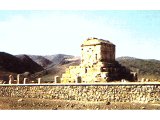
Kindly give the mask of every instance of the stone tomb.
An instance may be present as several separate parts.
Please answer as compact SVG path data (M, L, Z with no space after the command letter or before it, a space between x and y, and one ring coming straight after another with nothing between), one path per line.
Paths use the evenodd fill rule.
M125 67L120 65L116 60L115 62L115 45L109 41L101 39L95 38L89 38L83 42L81 46L81 64L78 66L70 66L70 67L66 69L66 73L62 75L61 82L62 83L103 83L111 81L120 81L121 79L125 79L129 81L137 81L137 74L134 72L130 72L130 70L125 68Z

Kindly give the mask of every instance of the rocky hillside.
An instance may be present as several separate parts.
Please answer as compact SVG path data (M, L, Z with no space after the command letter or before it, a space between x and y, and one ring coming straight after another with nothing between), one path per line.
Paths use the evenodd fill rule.
M140 59L132 57L118 57L120 58L116 58L116 62L117 61L123 66L124 66L132 71L137 72L139 78L145 77L146 78L156 79L160 79L160 61L151 59L150 60L144 59ZM53 80L56 75L60 76L64 73L66 68L72 65L79 65L80 63L80 57L69 56L61 54L56 54L58 55L48 56L44 58L51 60L49 61L52 61L52 64L48 65L48 67L46 67L44 71L37 73L36 72L36 76L42 76L43 79L49 81L51 79Z
M15 56L17 57L22 61L25 66L25 69L29 71L27 72L33 73L38 72L44 70L44 68L31 59L29 56L25 55L19 55Z
M27 71L28 72L33 73L38 72L43 70L43 67L42 67L36 63L26 55L22 55L14 56L10 54L4 52L0 52L0 71L3 71L17 73L22 73Z
M152 59L141 59L130 57L120 57L116 59L119 63L128 68L132 70L133 71L137 72L139 75L139 77L146 77L156 79L160 79L160 61Z
M140 59L132 57L118 57L120 58L116 58L116 62L117 61L123 66L124 66L132 71L136 72L138 73L138 77L141 79L142 77L147 78L153 79L156 80L160 79L160 61L152 59ZM80 57L73 57L71 58L66 58L62 60L62 58L60 63L59 61L59 64L54 65L49 68L49 66L46 70L48 71L48 74L44 75L43 78L48 79L46 80L53 79L55 75L59 75L59 76L65 72L65 69L71 65L79 65L80 63Z
M35 73L36 74L32 75L34 78L41 77L43 77L41 78L45 81L53 81L54 77L58 75L59 76L60 76L66 71L64 70L70 66L72 66L79 65L80 63L80 57L69 56L67 55L62 56L62 54L60 55L54 55L57 57L50 56L46 56L50 58L53 57L53 58L49 60L52 60L52 63L48 65L47 66L43 71ZM58 59L59 58L61 59Z
M74 56L70 55L60 54L56 54L54 55L48 55L44 56L45 58L51 61L52 61L53 64L56 65L61 63L67 59L71 58L70 59L74 58Z
M53 63L53 62L43 56L37 55L28 55L32 60L41 66L45 68L49 65Z
M18 73L23 73L27 71L28 72L32 73L33 79L38 77L42 77L43 79L47 81L52 79L53 81L54 77L54 76L58 75L60 76L66 71L64 70L70 66L79 65L80 63L80 57L74 57L76 56L62 54L50 55L43 56L37 55L39 56L33 55L17 55L15 56L4 52L0 52L0 73L6 73L7 75L11 73L15 74ZM120 57L115 59L122 65L133 71L137 72L139 77L143 77L156 79L160 79L160 61L152 59L147 60L145 59L140 59L132 57Z
M31 73L32 75L30 76L34 79L36 79L38 77L43 77L49 79L52 77L52 78L56 75L60 75L65 72L65 68L69 67L71 65L78 65L80 62L80 58L69 55L59 54L47 56L25 55L26 54L19 55L15 55L15 56L4 52L0 52L0 79L4 79L6 80L8 79L8 75L13 74L16 78L16 74L27 72Z

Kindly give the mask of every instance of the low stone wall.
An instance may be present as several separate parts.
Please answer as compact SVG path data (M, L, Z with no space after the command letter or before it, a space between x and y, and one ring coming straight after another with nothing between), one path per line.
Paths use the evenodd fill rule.
M99 101L120 102L159 102L160 100L160 83L107 83L105 84L38 84L34 85L30 84L26 85L5 85L7 84L0 85L0 96L3 97L12 97L29 98L33 98L54 99L67 100L88 101Z

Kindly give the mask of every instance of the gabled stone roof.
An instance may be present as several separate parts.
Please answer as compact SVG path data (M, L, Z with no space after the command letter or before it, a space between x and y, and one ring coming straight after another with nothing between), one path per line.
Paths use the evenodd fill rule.
M94 38L89 38L82 43L82 47L83 46L96 45L106 43L104 44L109 44L114 45L114 44L107 40L100 39L96 38L92 37Z

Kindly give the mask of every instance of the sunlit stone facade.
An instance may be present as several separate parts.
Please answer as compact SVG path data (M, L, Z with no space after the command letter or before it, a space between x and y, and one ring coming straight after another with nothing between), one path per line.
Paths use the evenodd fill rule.
M115 45L109 41L101 39L95 38L89 38L83 42L81 46L81 64L78 66L70 66L70 67L66 69L66 73L62 75L61 82L64 83L102 83L112 81L117 81L123 79L125 79L129 81L136 81L137 78L135 72L134 74L130 72L131 71L122 66L116 61L115 60Z

